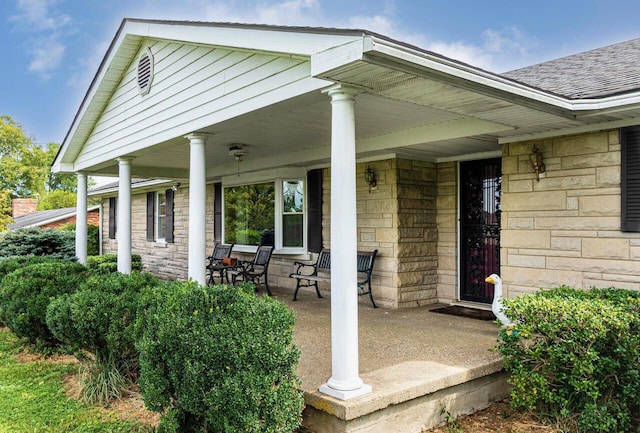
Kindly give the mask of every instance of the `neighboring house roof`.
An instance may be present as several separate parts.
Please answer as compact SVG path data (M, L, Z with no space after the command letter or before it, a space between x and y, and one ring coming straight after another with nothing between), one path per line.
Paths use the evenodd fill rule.
M135 189L145 188L149 188L173 184L176 184L176 181L172 180L160 179L132 178L131 187ZM119 185L118 180L110 183L91 188L88 192L89 195L94 196L106 195L118 191Z
M576 54L501 74L506 77L528 85L572 99L600 98L633 91L640 89L640 38L639 38Z
M38 227L58 221L75 216L76 214L76 207L69 208L66 208L50 210L40 211L28 214L14 219L16 221L8 226L9 230L14 230L22 228L34 227ZM95 205L87 208L89 212L99 209L99 205Z

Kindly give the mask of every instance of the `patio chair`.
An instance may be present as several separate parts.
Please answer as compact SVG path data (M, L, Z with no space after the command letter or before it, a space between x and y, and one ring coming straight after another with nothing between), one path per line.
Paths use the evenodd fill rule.
M210 284L215 284L215 274L217 273L220 278L220 284L223 284L226 276L227 282L229 282L226 273L230 267L230 264L225 264L224 259L229 257L235 244L226 244L216 243L211 256L207 258L208 262L207 267L209 276L207 283Z
M239 261L237 268L231 271L233 284L239 281L248 281L253 282L257 289L259 284L264 283L266 289L269 296L272 296L268 284L268 268L274 247L267 245L260 245L257 250L252 261Z

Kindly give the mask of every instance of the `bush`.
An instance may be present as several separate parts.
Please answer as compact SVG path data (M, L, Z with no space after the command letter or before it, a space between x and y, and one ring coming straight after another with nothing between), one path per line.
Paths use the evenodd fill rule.
M138 329L142 332L139 342L141 367L140 386L147 408L164 413L158 432L291 432L299 426L303 402L302 395L298 390L299 382L295 374L299 353L293 342L294 314L282 304L270 298L255 298L253 286L240 289L224 286L200 287L193 283L164 283L159 289L148 291L145 297L145 315L139 314Z
M86 401L105 403L112 398L117 398L126 393L139 374L138 353L135 344L134 327L141 289L158 285L158 279L149 274L135 273L128 275L116 273L107 275L94 275L84 282L76 292L58 297L50 303L47 309L46 322L53 335L67 344L92 353L95 362L90 368L84 382L83 396Z
M87 225L87 255L90 256L99 255L99 227L94 225ZM75 237L76 223L69 223L60 227L59 230L64 231L69 231L74 232Z
M640 406L640 301L638 292L613 289L595 289L583 291L562 287L512 299L504 299L505 313L517 322L516 326L504 329L500 332L499 349L504 356L505 368L511 372L510 382L513 386L511 394L513 407L534 411L556 420L564 431L595 432L610 432L631 431L632 419L638 415Z
M67 260L71 260L75 258L75 235L71 232L58 231L53 229L26 228L6 233L0 240L0 257L21 256L48 256L55 259Z
M3 278L14 271L30 265L40 263L52 261L58 261L57 259L53 259L47 256L30 256L14 256L2 258L0 260L0 285Z
M103 255L88 256L87 261L87 266L96 273L101 274L105 274L117 272L117 254L105 254ZM138 254L132 254L132 271L141 272L143 268L141 256Z
M71 293L77 290L81 282L87 278L88 271L86 267L76 262L64 261L47 261L39 264L33 264L10 273L3 280L0 289L0 303L2 307L3 319L7 325L17 336L26 338L30 343L45 347L55 347L61 345L61 341L53 336L46 324L46 310L52 299L66 293Z

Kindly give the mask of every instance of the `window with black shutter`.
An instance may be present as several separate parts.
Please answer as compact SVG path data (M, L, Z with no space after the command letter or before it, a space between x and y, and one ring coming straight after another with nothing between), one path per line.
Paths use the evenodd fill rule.
M174 243L174 193L173 189L169 189L165 191L165 201L166 199L165 208L165 242L170 243Z
M109 200L109 226L108 230L109 234L109 239L116 239L116 233L117 211L117 198L112 196Z
M621 166L621 230L625 232L640 232L640 126L635 126L620 129L620 139L622 155Z
M155 192L147 192L147 200L146 231L147 233L145 238L149 241L154 241L155 239Z

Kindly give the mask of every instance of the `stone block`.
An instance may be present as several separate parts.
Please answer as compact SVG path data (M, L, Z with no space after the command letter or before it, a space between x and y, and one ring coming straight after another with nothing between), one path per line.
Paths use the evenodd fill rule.
M630 253L629 241L627 239L617 238L612 239L602 238L588 238L582 240L582 257L585 258L621 259L629 259Z
M530 230L534 228L534 218L509 218L507 224L508 228L512 230Z
M590 175L554 177L548 177L542 181L538 182L534 182L534 191L554 191L576 189L580 190L581 189L595 188L596 184L595 172Z
M582 216L619 216L621 213L621 201L620 196L614 195L607 195L603 196L587 196L579 197L579 214Z
M399 238L398 230L394 228L377 228L375 231L375 241L380 242L397 242Z
M503 230L501 233L501 240L500 240L502 248L531 248L546 249L550 247L550 232L547 230Z
M506 175L518 173L518 169L519 165L517 156L502 157L502 171L503 175Z
M602 153L570 156L566 156L562 158L562 169L565 170L576 169L595 168L607 166L620 166L620 152L612 152L608 151Z
M393 199L372 199L370 200L365 200L364 212L369 213L392 213L397 211L398 204L397 200Z
M596 169L596 180L598 188L609 187L619 187L621 179L620 166L612 166L610 167L600 167Z
M582 287L582 272L578 271L564 270L538 269L532 268L505 266L501 266L501 278L505 284L536 289L541 288L551 288L566 285L574 287ZM509 296L513 295L510 292Z
M511 193L502 197L502 206L504 211L537 211L566 210L566 192L562 191L550 192Z
M556 250L581 251L582 245L582 239L578 237L573 238L569 237L554 237L552 233L551 242L551 249Z
M519 267L544 269L545 265L545 257L541 256L533 256L523 255L509 254L508 257L508 266Z
M533 187L532 180L517 180L508 182L509 191L510 193L525 192L529 192L533 191Z
M636 275L640 275L640 262L625 260L602 259L588 258L564 258L549 257L547 260L547 269L554 270L584 272L599 272L605 274Z
M553 156L564 156L581 155L597 153L604 153L608 151L609 139L608 132L596 132L594 133L584 134L553 139Z
M397 245L397 258L406 257L415 257L413 258L421 257L425 258L430 257L435 257L437 254L437 246L436 242L404 242Z
M535 224L537 229L564 230L577 230L581 231L596 230L620 230L620 219L616 217L540 217L535 219Z

